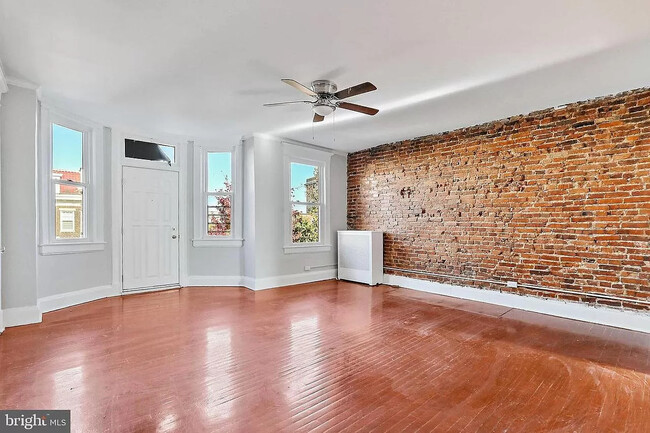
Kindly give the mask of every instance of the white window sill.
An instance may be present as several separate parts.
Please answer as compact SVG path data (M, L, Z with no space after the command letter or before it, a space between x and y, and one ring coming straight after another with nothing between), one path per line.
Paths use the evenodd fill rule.
M193 239L192 242L193 247L201 248L210 247L242 247L243 243L243 239Z
M49 255L72 254L105 250L106 242L68 242L66 243L60 243L41 245L39 247L41 255Z
M326 252L331 251L332 245L311 245L292 245L284 246L284 254L298 254L320 252Z

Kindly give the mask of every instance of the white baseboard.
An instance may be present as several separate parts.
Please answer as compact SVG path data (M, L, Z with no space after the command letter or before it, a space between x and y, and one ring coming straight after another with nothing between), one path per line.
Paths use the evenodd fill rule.
M242 286L251 290L255 290L255 279L251 277L242 276L241 283Z
M291 285L300 284L336 278L337 274L336 269L329 269L320 271L307 271L303 273L261 278L254 278L242 276L188 276L184 286L235 286L245 287L252 290L262 290Z
M100 299L120 295L119 285L107 285L77 291L54 295L38 299L37 306L14 308L0 310L0 333L6 327L17 326L34 323L40 323L42 319L42 313L48 312ZM319 271L311 271L303 273L255 279L249 277L231 276L187 276L187 286L242 286L254 290L261 290L284 286L306 283L336 278L337 274L336 268Z
M63 308L88 302L100 299L119 295L119 292L115 291L112 285L105 285L82 290L64 293L45 297L38 299L38 309L43 313L49 312Z
M602 306L595 306L573 302L499 292L494 290L452 285L389 274L384 274L384 283L420 291L498 305L565 318L633 330L650 334L650 314L641 312L628 311Z
M4 326L7 327L18 326L36 323L40 323L42 320L42 316L41 312L36 305L32 306L3 309L3 316Z
M328 270L314 271L310 271L298 274L294 274L279 276L253 279L251 278L244 278L243 281L244 286L252 290L262 290L285 286L308 283L313 282L332 279L337 277L337 269L326 269Z
M217 287L224 286L242 286L242 277L238 276L188 276L184 281L183 287L192 286L213 286Z

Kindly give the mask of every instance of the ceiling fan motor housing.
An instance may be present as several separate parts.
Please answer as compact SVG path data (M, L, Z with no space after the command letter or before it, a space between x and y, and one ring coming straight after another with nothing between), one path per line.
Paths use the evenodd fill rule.
M314 92L320 95L323 94L332 94L336 93L337 89L337 85L329 80L317 80L312 82L312 88Z

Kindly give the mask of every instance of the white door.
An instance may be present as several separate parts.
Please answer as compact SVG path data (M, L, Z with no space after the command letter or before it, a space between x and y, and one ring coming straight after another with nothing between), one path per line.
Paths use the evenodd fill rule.
M123 291L129 291L179 285L178 184L178 172L129 167L123 167Z

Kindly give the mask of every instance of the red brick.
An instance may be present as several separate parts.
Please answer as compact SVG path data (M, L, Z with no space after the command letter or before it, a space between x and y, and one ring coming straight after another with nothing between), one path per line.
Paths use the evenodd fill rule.
M579 296L560 295L563 299L628 308L641 308L632 302L607 302L589 295L601 293L646 301L650 295L650 113L647 108L650 90L642 89L617 95L569 105L559 110L550 109L449 132L384 145L348 155L348 225L350 229L371 229L385 231L385 266L504 281L510 280L585 293ZM558 294L537 290L512 289L450 278L428 278L438 281L513 291L517 293L557 298ZM424 278L413 273L406 276Z

